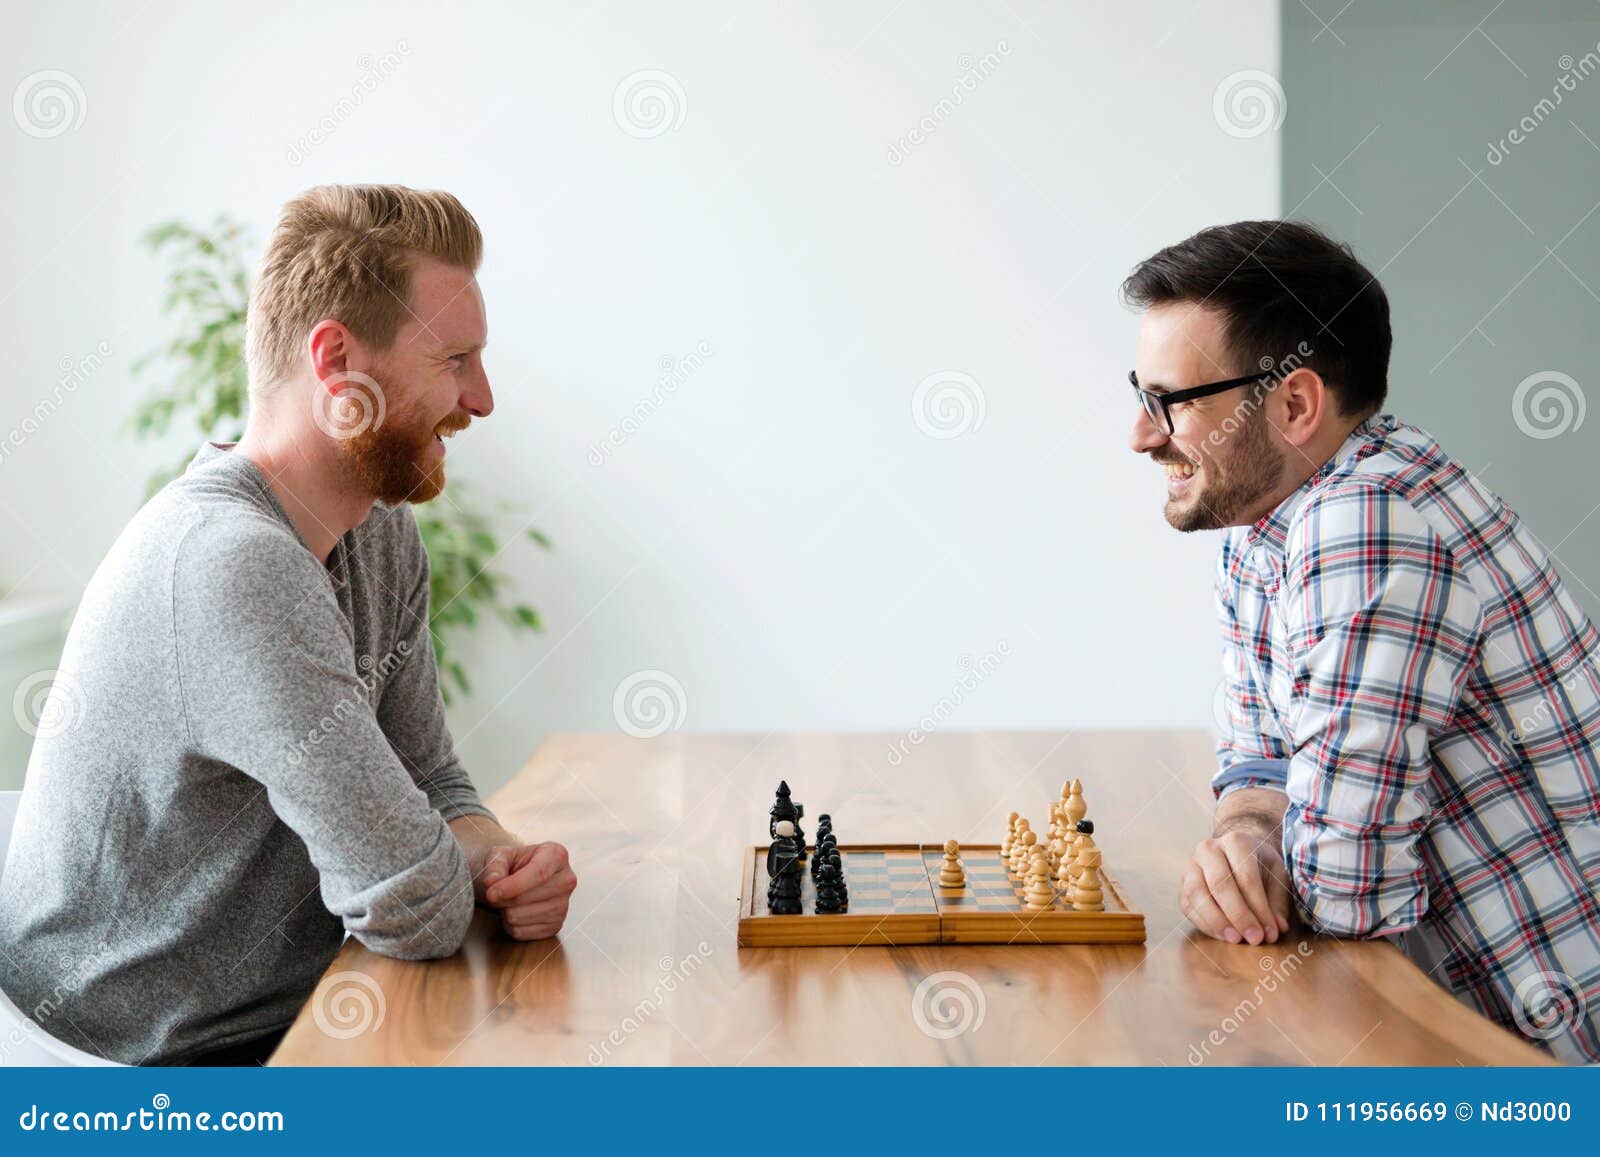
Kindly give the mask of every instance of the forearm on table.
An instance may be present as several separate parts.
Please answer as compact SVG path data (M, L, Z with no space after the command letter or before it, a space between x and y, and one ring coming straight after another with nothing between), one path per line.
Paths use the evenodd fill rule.
M1220 836L1233 831L1243 831L1257 835L1264 842L1270 841L1281 844L1282 824L1288 801L1284 793L1272 788L1262 787L1240 787L1226 793L1218 803L1215 814L1213 836Z
M523 841L489 817L474 813L462 815L447 822L467 861L476 893L481 900L483 886L481 878L486 858L492 847L520 846Z

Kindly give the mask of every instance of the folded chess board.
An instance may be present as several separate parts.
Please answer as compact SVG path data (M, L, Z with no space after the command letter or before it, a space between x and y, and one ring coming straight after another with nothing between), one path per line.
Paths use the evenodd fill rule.
M1060 895L1049 909L1029 909L1023 901L1023 884L1010 875L996 845L974 845L960 850L968 881L963 889L941 887L938 882L943 845L840 845L850 903L846 913L816 913L814 888L809 871L803 873L801 915L775 915L767 909L766 845L747 848L742 868L738 944L742 947L892 945L943 943L1040 944L1063 943L1144 943L1145 916L1130 907L1113 876L1103 870L1104 911L1078 912Z

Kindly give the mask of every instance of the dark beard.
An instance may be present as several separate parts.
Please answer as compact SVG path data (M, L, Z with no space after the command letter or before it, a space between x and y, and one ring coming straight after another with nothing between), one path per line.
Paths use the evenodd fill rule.
M1284 454L1273 445L1264 411L1257 411L1225 444L1225 454L1209 456L1210 482L1182 505L1173 500L1167 502L1164 513L1170 525L1182 532L1219 529L1251 521L1251 515L1264 494L1269 493L1282 472Z

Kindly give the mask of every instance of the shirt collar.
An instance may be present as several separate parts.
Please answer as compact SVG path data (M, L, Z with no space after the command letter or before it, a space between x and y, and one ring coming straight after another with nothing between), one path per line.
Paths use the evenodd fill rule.
M1244 545L1247 550L1263 543L1275 550L1282 548L1290 525L1304 503L1314 489L1353 458L1376 450L1384 437L1396 427L1398 421L1390 414L1378 414L1370 417L1354 428L1334 454L1298 488L1267 514L1253 524L1246 536Z

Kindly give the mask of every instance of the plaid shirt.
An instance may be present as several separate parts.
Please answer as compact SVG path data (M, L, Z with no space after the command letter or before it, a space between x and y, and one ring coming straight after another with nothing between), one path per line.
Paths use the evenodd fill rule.
M1382 414L1360 425L1332 459L1264 519L1224 534L1216 596L1223 630L1225 724L1213 788L1218 798L1242 786L1269 786L1287 794L1282 850L1303 917L1316 930L1349 937L1395 936L1402 950L1471 1007L1572 1061L1600 1062L1600 674L1595 664L1600 635L1566 590L1547 554L1515 514L1447 456L1427 433Z

